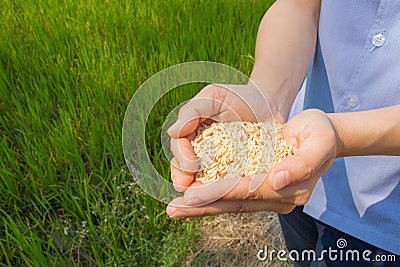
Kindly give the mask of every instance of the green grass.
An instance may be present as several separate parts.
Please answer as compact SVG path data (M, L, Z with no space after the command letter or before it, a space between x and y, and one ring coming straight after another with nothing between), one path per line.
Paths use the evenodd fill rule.
M259 22L271 1L226 0L222 1L168 0L157 1L131 0L89 0L85 1L51 0L0 1L0 178L0 266L180 266L196 240L194 225L198 222L191 220L171 220L165 214L165 205L145 195L131 178L124 161L121 142L121 131L124 112L135 90L153 74L175 64L196 60L210 60L230 65L248 74L251 70L256 34ZM160 101L147 124L148 147L153 163L159 171L168 177L168 163L160 153L159 134L164 118L174 106L191 97L201 88L197 85L189 85L178 89Z

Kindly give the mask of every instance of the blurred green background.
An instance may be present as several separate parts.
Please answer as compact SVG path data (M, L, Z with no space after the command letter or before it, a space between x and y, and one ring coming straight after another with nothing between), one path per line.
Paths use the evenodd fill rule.
M187 254L194 252L198 235L194 228L201 220L172 220L165 215L165 205L145 195L131 178L124 161L121 142L122 123L125 110L136 89L147 79L157 72L175 64L196 60L207 60L227 64L249 75L252 68L256 36L259 22L272 1L228 0L213 1L199 0L146 1L142 0L89 0L85 1L51 0L0 0L0 159L0 266L182 266ZM146 127L150 157L156 167L166 178L169 174L169 165L160 152L159 135L164 118L173 107L194 95L203 85L195 84L186 86L168 95L157 105Z

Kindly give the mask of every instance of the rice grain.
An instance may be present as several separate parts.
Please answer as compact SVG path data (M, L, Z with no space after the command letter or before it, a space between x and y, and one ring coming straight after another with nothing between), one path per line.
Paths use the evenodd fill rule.
M199 160L199 169L195 174L195 180L203 183L210 182L223 178L236 177L242 177L259 173L268 173L271 168L276 164L291 155L293 155L291 147L287 145L282 136L282 130L284 124L269 122L262 122L258 123L248 122L215 122L209 125L202 124L197 131L197 135L192 143L195 153Z

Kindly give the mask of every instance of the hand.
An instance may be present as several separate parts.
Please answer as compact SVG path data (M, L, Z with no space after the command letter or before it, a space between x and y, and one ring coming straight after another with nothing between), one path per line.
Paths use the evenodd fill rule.
M193 183L185 192L184 196L174 200L167 206L167 214L172 217L197 217L232 212L252 212L264 210L275 211L281 213L288 213L296 206L304 205L308 200L319 178L331 165L336 156L338 140L335 128L326 114L319 110L306 110L296 116L289 121L283 131L283 135L287 143L293 147L294 155L277 164L268 174L259 174L237 179L226 179L204 185ZM174 172L175 180L184 180L180 172Z
M209 85L199 92L196 96L180 109L178 119L170 128L168 132L171 138L171 149L174 157L171 161L171 178L177 191L185 191L194 181L194 174L197 169L197 160L190 142L195 136L195 132L199 124L207 120L218 121L253 121L272 120L274 115L274 119L281 122L286 120L279 113L276 107L270 104L261 92L256 86L249 83L249 85Z

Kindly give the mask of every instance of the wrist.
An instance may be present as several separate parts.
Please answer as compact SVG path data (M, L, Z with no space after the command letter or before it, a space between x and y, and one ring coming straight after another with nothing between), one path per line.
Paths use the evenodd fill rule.
M328 113L327 115L328 117L331 122L333 129L335 133L336 139L336 158L344 157L346 155L344 142L343 141L343 131L340 118L340 114L334 113Z
M338 137L337 141L338 145L337 157L376 155L400 155L400 140L399 136L400 130L400 121L398 115L400 110L400 106L392 106L373 110L330 114L328 115L334 127Z
M261 92L265 98L268 102L272 115L275 121L283 123L287 122L291 108L298 91L297 87L293 86L291 82L283 79L279 81L271 77L271 79L263 79L262 81L258 80L254 77L252 77L251 83L254 83ZM264 82L266 80L269 82Z

